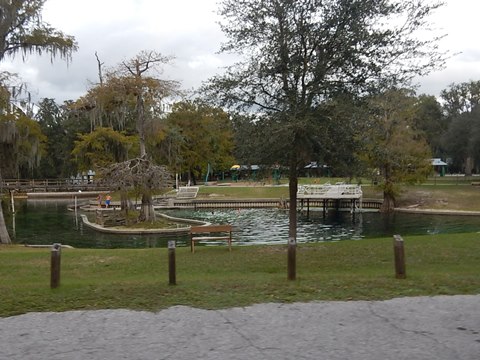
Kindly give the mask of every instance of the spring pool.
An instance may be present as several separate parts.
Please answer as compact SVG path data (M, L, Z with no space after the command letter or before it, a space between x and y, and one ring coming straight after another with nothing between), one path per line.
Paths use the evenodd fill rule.
M13 217L8 211L4 211L9 232L14 243L25 244L51 244L56 242L80 248L129 248L166 247L169 239L175 238L178 246L188 246L188 236L166 235L121 235L100 233L83 226L79 214L67 210L67 206L71 205L71 201L61 200L24 200L16 203L16 213ZM353 216L348 212L329 212L324 219L321 212L311 212L309 217L303 214L298 214L297 242L302 243L350 240L359 240L373 237L390 236L394 234L409 235L471 232L480 231L480 216L431 215L396 213L387 215L378 213L358 213ZM235 227L234 243L238 245L273 244L286 244L288 240L288 214L285 210L271 209L217 209L215 210L173 210L163 211L170 216L204 220L214 223L231 224Z

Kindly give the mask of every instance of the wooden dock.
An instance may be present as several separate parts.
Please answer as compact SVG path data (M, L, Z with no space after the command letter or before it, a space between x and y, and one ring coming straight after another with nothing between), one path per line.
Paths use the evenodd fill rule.
M306 202L307 212L307 217L309 214L311 201L315 201L317 203L320 201L322 205L324 215L325 215L328 207L333 201L335 209L339 209L347 200L350 204L350 210L353 214L356 210L362 211L362 200L363 194L360 185L355 185L340 183L333 185L329 184L319 185L307 185L299 186L297 193L297 199L301 201L302 210Z

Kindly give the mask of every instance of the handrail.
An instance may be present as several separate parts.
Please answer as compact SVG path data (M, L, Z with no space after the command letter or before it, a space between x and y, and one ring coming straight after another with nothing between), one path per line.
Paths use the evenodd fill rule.
M327 197L332 196L362 196L362 191L360 185L340 184L333 185L327 184L323 185L303 185L298 188L297 194L301 196L323 196Z
M30 192L41 191L48 192L52 191L87 190L93 190L100 189L105 187L91 179L61 178L63 179L0 179L0 189L9 190L16 190L22 192Z

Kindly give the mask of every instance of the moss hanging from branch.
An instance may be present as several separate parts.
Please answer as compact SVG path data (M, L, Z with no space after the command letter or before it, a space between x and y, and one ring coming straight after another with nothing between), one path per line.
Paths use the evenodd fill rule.
M152 194L153 190L165 189L173 186L174 182L173 175L167 170L166 166L161 166L153 164L150 160L145 157L131 159L121 163L116 163L101 171L99 175L101 184L105 185L113 189L119 190L123 196L130 190L136 190L142 194L142 205L139 220L144 221L153 220L154 216L152 200ZM122 210L126 211L125 202L122 198Z

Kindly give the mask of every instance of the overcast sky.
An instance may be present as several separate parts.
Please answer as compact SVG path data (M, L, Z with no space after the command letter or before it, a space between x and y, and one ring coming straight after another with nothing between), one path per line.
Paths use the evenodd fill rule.
M73 54L73 61L67 66L63 60L55 60L51 63L48 55L38 56L30 55L25 63L19 58L12 61L7 59L0 65L0 69L18 73L26 83L35 98L53 98L59 103L70 99L74 100L86 93L91 83L98 82L96 51L105 66L115 66L123 60L132 58L142 50L155 50L165 55L174 55L174 61L164 69L163 77L180 81L183 89L197 88L202 82L220 71L233 59L217 53L224 38L217 23L217 0L47 0L43 13L43 20L65 33L76 37L80 50ZM420 88L417 92L438 96L441 90L451 84L480 79L480 42L476 36L480 4L479 0L445 0L446 4L431 18L438 30L449 35L441 41L441 49L459 54L449 59L444 70L432 73L427 77L419 79Z

